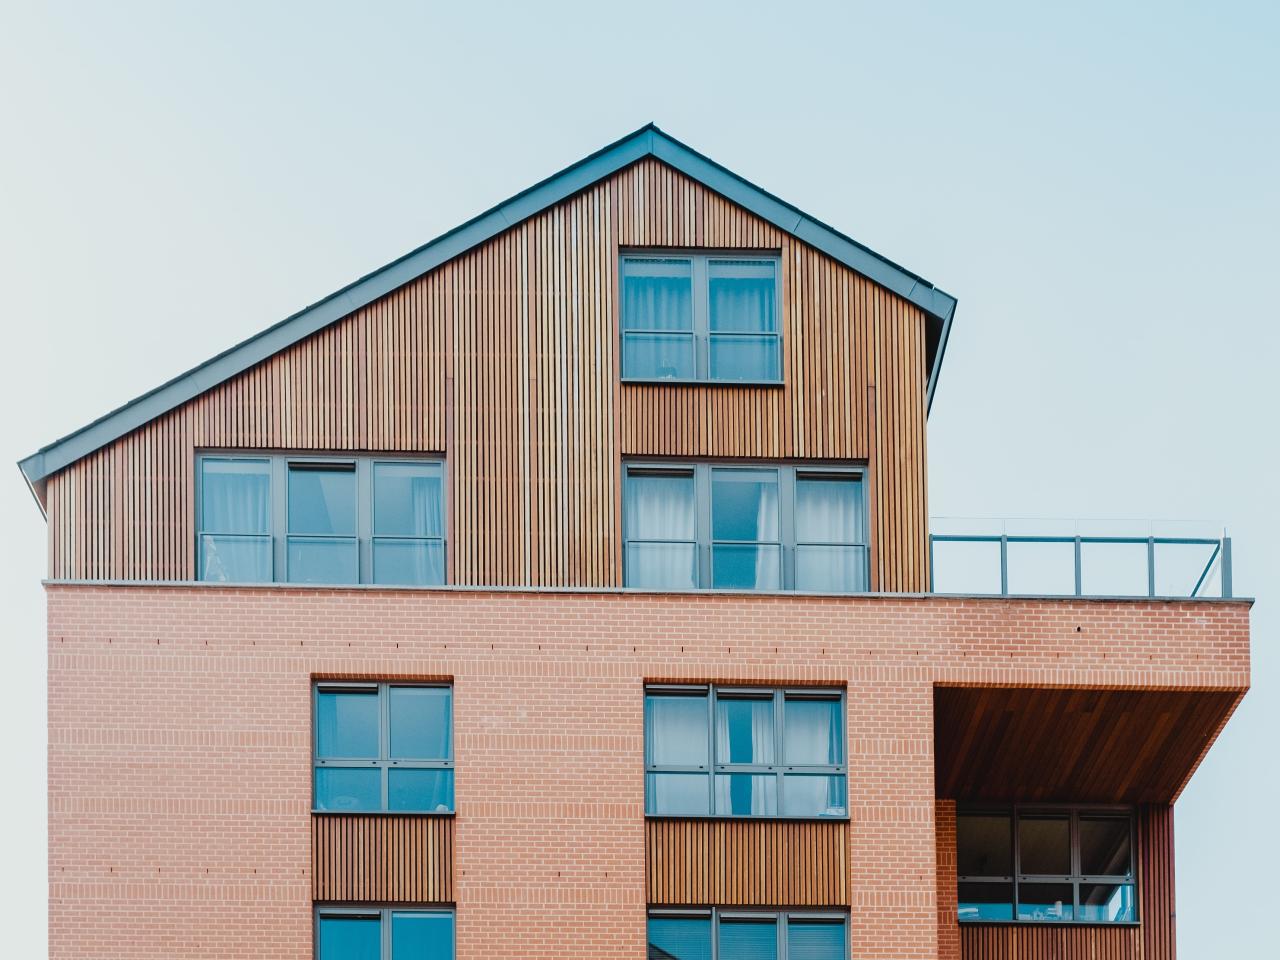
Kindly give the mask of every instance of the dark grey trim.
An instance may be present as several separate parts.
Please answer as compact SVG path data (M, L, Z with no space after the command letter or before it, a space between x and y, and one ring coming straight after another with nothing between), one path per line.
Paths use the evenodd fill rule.
M46 477L364 306L536 214L646 156L655 157L917 305L928 315L943 345L957 301L927 281L756 186L649 124L587 157L383 267L21 460L18 465L39 500ZM929 393L931 399L942 349L931 361Z

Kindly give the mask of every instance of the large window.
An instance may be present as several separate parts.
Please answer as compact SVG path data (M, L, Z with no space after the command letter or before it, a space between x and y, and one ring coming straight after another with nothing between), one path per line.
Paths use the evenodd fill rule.
M322 907L316 911L316 960L454 960L454 916L451 911L384 908Z
M629 380L668 380L773 383L781 380L780 340L778 314L778 259L774 257L723 255L662 255L625 255L621 262L623 377Z
M1127 923L1137 922L1132 812L1126 809L1019 806L1012 808L988 808L959 811L957 822L958 886L959 920L972 922Z
M452 690L448 685L384 683L321 683L314 684L314 810L342 812L378 811L448 813L454 810L454 771L452 736Z
M752 687L653 685L646 688L645 715L646 814L654 816L688 816L846 818L847 796L843 691L805 688L782 690Z
M797 912L785 913L727 910L650 911L648 922L648 960L848 960L847 920L843 914L819 912Z
M624 578L626 586L659 589L695 589L700 587L755 590L793 590L838 593L865 591L869 578L862 474L860 469L801 465L742 465L631 463L624 470Z
M236 456L206 455L198 458L198 555L200 579L231 582L264 582L273 580L315 583L443 584L445 577L443 467L439 461L301 456Z

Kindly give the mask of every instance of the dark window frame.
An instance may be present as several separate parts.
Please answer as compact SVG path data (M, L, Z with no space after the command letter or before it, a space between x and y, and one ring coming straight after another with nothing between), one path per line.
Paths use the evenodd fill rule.
M960 884L1007 884L1012 889L1013 918L1005 920L957 918L961 924L997 925L1136 927L1141 924L1137 862L1139 856L1136 808L1126 805L1030 803L961 805L957 809L957 853L959 840L959 820L965 816L1000 816L1009 818L1011 835L1009 839L1012 871L1009 875L957 875L957 891ZM1019 841L1019 821L1024 814L1030 816L1068 817L1071 873L1063 875L1029 874L1021 872ZM1081 872L1079 821L1092 816L1127 820L1129 829L1130 869L1127 875L1086 875ZM1037 884L1069 884L1073 890L1072 916L1070 920L1019 919L1019 886ZM1131 886L1134 919L1121 921L1080 919L1080 887L1093 884Z
M394 769L440 769L453 771L457 768L454 730L455 690L452 681L343 681L313 680L311 684L311 808L314 815L338 815L351 814L366 815L451 817L456 815L457 804L455 775L449 811L429 810L389 810L389 770ZM390 689L403 687L445 689L449 690L449 758L440 760L399 759L390 757ZM318 754L318 697L321 692L367 693L377 691L379 716L379 758L321 758ZM380 808L372 810L345 811L320 808L317 802L316 774L319 769L372 769L380 769Z
M844 687L747 686L740 684L709 684L647 683L644 688L646 704L644 724L645 817L652 819L782 820L847 822L850 818L847 723L847 691ZM647 700L650 695L707 698L707 763L703 765L661 765L650 763ZM717 759L716 706L722 695L726 699L772 699L774 715L774 764L719 763ZM791 764L785 762L786 703L787 699L838 702L840 713L840 762L836 764ZM716 813L716 775L734 774L773 774L776 778L777 814ZM792 777L808 775L844 777L844 813L837 815L812 814L804 815L784 814L786 777L789 773ZM665 813L651 810L649 775L664 773L692 775L705 773L708 779L708 813Z
M356 478L355 505L356 511L357 579L349 583L385 586L403 586L394 584L380 584L375 580L374 545L378 541L401 540L440 544L444 577L440 584L421 584L408 586L440 586L448 583L448 535L449 525L448 476L444 457L409 454L331 454L308 452L237 450L206 450L197 453L195 475L195 526L196 578L205 583L202 538L208 535L253 538L266 537L270 545L271 580L249 582L299 583L289 580L288 553L290 539L326 538L321 535L291 533L288 519L290 466L295 464L304 469L323 470L326 466L354 472ZM204 529L203 504L203 466L206 461L267 463L269 479L269 531L264 535L213 534ZM375 534L374 516L375 500L374 472L382 464L418 465L438 470L441 487L440 537L407 537ZM331 586L344 586L347 582L333 582ZM352 538L334 535L339 539Z
M624 249L618 258L619 322L619 356L622 382L730 386L782 386L785 381L783 324L782 260L780 251L717 249L665 249L644 247ZM627 336L660 333L682 335L676 332L628 326L623 289L627 261L689 261L690 269L692 326L689 334L694 350L694 377L657 377L628 375L625 370ZM715 261L732 262L751 261L771 263L774 267L774 315L776 330L756 332L742 331L720 331L713 333L710 329L709 265ZM744 336L771 336L776 344L778 375L776 379L739 379L713 378L710 374L710 345L713 337L730 338Z
M721 920L772 921L776 926L778 960L788 960L788 927L792 922L837 925L843 926L846 960L851 955L852 947L848 912L841 910L805 909L787 910L762 910L745 907L673 908L651 907L646 913L646 956L648 952L648 921L654 919L706 919L710 920L711 960L719 960Z
M321 952L320 934L321 918L377 919L379 923L380 947L380 960L392 960L391 920L392 914L406 914L450 917L454 941L453 958L457 953L457 938L456 909L448 906L389 905L373 904L367 906L318 904L313 907L313 956L318 960L333 960L323 956Z
M695 549L696 590L749 590L753 588L714 587L713 553L716 546L735 544L777 544L780 552L780 592L796 592L796 558L798 546L844 546L860 550L863 560L864 579L858 589L833 595L854 595L870 591L870 549L868 467L864 464L753 460L678 460L628 459L623 462L622 516L623 534L623 584L628 588L628 545L635 543L690 543ZM716 540L713 535L713 498L712 485L715 471L776 471L778 481L779 536L777 541L738 541ZM627 503L632 476L692 476L694 490L695 540L662 540L632 536L627 527ZM798 481L858 481L860 485L862 542L828 541L799 541L796 534L796 489ZM663 589L638 585L634 589L648 590Z

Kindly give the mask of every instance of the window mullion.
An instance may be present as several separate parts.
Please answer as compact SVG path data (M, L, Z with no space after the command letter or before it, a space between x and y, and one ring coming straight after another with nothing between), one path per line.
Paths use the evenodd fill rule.
M691 261L693 324L695 347L695 377L700 380L709 380L709 300L707 262L706 256L692 256Z

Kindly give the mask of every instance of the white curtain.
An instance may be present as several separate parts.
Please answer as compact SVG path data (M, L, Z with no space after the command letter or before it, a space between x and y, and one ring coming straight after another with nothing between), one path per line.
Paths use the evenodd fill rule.
M633 475L628 478L625 504L627 547L627 586L690 588L695 586L693 560L695 551L696 525L692 476Z
M270 487L269 466L263 461L246 462L205 460L202 467L201 542L201 575L203 579L236 582L263 582L271 579L270 512Z
M841 731L839 723L840 708L837 701L811 700L787 698L785 715L785 762L789 764L838 764L840 759Z
M631 261L627 263L623 294L623 325L627 330L689 331L692 327L691 279L687 262L673 263Z
M717 763L725 764L771 764L775 761L773 700L731 699L718 702L716 714ZM750 812L754 814L769 814L776 803L776 777L769 774L750 776ZM721 776L716 778L720 789L719 812L727 812L730 804L739 812L741 796L731 777Z
M854 591L865 588L866 578L865 534L861 482L854 480L801 479L797 483L796 512L796 568L797 589L830 592Z
M757 537L763 540L776 539L779 535L779 517L778 486L776 482L763 484L759 487L760 493L756 522ZM781 589L780 552L779 547L763 546L757 548L755 583L756 589Z
M413 534L419 536L440 536L442 516L442 484L437 476L414 476L410 483L410 510ZM444 583L443 554L436 541L429 540L415 544L411 554L410 582L418 584Z

